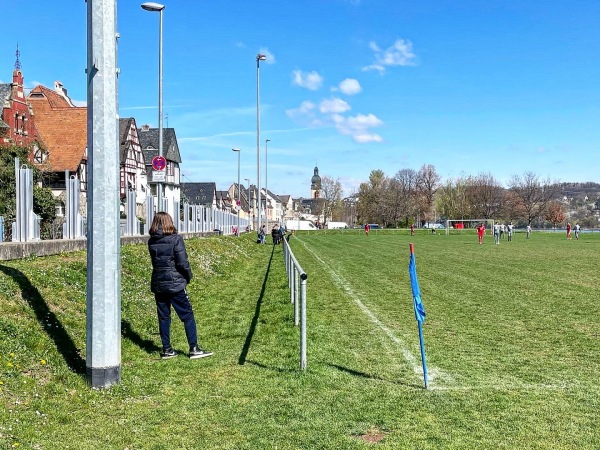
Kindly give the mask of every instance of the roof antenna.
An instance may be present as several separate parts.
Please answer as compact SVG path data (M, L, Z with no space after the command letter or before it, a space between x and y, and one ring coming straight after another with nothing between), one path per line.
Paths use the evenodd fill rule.
M21 70L21 64L19 59L20 55L20 52L18 46L18 41L17 43L17 47L15 55L16 55L16 61L14 66L15 70Z
M167 128L169 127L168 122L169 116L168 118L168 114L167 112L165 116L166 124L166 128Z

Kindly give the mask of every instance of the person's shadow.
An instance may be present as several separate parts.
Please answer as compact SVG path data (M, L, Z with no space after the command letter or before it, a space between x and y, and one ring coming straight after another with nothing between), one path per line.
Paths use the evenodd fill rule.
M11 267L0 265L0 271L14 280L19 286L22 293L22 297L27 303L35 314L40 325L44 330L50 339L52 339L59 353L61 354L69 368L78 375L85 376L86 372L85 360L80 355L80 351L56 315L51 311L37 288L31 282L23 272ZM54 326L45 326L49 324Z
M267 281L269 276L271 264L273 259L274 251L275 247L273 245L271 254L265 275L260 293L255 306L255 310L254 315L251 321L250 327L243 346L242 351L239 357L238 362L239 365L245 365L246 360L256 327L259 319L261 306L264 295L266 289Z
M135 331L133 329L128 321L122 320L121 325L121 334L123 338L127 339L134 344L144 351L150 354L159 352L162 349L156 343L149 339L145 339Z

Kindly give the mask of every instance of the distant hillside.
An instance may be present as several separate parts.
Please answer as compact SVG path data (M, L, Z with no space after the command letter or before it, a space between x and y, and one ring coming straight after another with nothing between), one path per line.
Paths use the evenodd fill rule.
M559 183L560 189L560 195L565 196L570 199L573 198L583 198L587 196L589 200L594 200L600 197L600 183L590 182L577 183L569 182Z

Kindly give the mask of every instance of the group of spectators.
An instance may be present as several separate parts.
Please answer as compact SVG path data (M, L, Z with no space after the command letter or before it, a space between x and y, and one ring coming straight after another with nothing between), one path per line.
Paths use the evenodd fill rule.
M275 223L271 230L271 234L274 245L280 244L282 240L285 236L287 232L286 227L283 225L280 226L278 223ZM257 239L257 243L262 244L266 244L266 226L264 223L258 231Z

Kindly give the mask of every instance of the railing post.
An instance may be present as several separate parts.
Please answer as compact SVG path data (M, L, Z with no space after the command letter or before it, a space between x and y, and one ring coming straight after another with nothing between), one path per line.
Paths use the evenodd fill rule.
M293 278L293 292L292 299L294 310L294 322L295 326L299 326L299 315L298 292L298 279L299 273L294 267Z
M302 370L306 369L307 363L307 352L306 348L307 344L306 342L307 338L307 322L306 311L307 307L306 302L306 294L307 276L304 272L300 275L301 281L301 297L300 301L301 305L300 330L300 367Z

